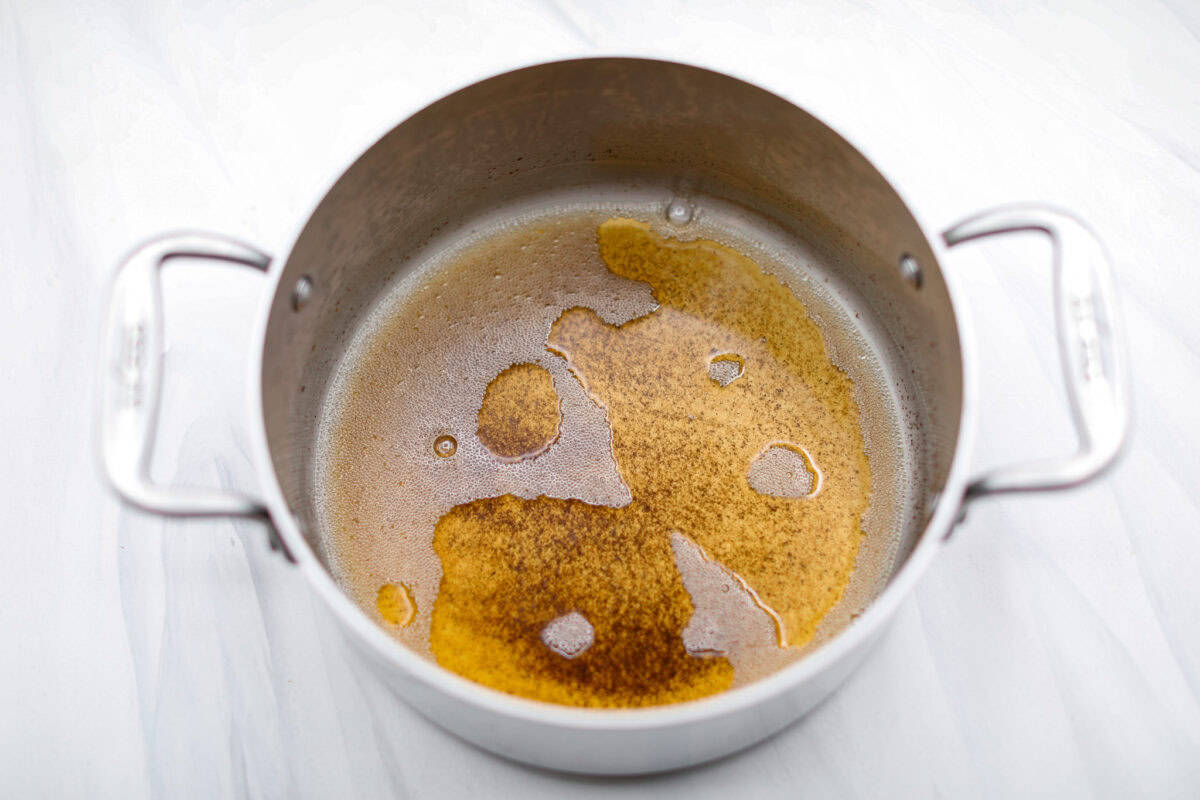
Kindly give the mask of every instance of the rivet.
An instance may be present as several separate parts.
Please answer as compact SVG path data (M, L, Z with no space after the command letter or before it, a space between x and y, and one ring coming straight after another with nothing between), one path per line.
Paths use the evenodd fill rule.
M920 289L923 284L923 276L921 268L919 264L914 257L907 253L901 256L899 263L900 272L903 279L916 289Z
M313 290L313 283L312 278L306 275L297 280L291 296L291 302L293 310L298 312L308 303L312 296Z

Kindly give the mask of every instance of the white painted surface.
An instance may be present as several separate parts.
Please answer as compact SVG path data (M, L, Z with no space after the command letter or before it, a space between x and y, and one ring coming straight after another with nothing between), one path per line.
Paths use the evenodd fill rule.
M0 794L16 797L602 796L726 797L734 790L756 796L1200 796L1200 438L1200 11L1186 0L1055 3L1060 9L1004 2L774 4L750 10L731 3L547 2L402 4L34 3L0 2L0 318L6 398L1 419L4 550L0 579ZM923 220L940 228L995 202L1038 199L1076 210L1102 233L1117 265L1134 364L1135 436L1121 466L1098 484L1067 495L997 500L975 508L862 671L804 721L749 752L697 770L645 780L584 781L528 770L471 749L385 697L370 676L352 671L298 576L268 550L254 523L166 522L120 508L99 483L90 444L100 298L114 263L135 243L166 228L222 230L277 252L323 190L363 148L416 107L462 84L517 64L588 53L642 54L704 62L782 92L847 134L894 180ZM175 481L253 487L243 434L245 350L262 279L228 268L189 264L168 271L168 385L156 474ZM1071 446L1052 335L1045 246L1032 239L965 247L948 261L967 289L982 355L979 466Z

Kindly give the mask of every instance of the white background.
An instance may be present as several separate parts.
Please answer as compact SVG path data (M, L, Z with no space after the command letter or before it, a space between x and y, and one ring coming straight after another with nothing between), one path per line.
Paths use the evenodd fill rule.
M359 5L342 2L2 2L0 12L0 374L4 378L0 470L0 794L10 797L609 796L729 797L733 796L1200 796L1200 309L1200 7L1191 0L1019 3L1006 0L747 4L559 1ZM807 719L751 751L699 769L646 780L577 780L525 769L468 747L389 699L339 651L300 578L268 550L256 524L164 522L119 507L98 481L91 443L99 318L105 283L120 255L152 233L180 227L220 230L279 252L325 188L362 149L414 109L458 86L515 65L585 53L648 54L707 64L751 79L798 102L847 135L897 184L922 220L937 229L992 203L1035 199L1074 209L1102 233L1118 268L1136 383L1134 437L1121 466L1096 485L1064 495L1010 498L976 506L863 669ZM252 316L264 297L261 277L221 266L185 265L167 271L168 381L156 472L162 479L253 488L244 432L244 377ZM974 316L982 368L979 467L1071 447L1053 339L1046 245L1030 238L956 250L944 267L958 274Z

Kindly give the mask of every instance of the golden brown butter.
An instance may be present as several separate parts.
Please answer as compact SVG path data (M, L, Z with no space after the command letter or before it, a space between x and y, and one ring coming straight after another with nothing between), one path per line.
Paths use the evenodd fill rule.
M501 457L511 459L529 458L537 455L551 445L558 437L561 417L558 398L550 372L537 364L521 363L507 368L488 384L478 416L478 435L482 443L493 453Z
M416 613L416 606L409 587L403 583L399 584L387 583L380 587L377 593L376 605L381 617L390 625L404 627L411 623Z
M621 325L609 325L587 308L568 309L552 326L546 347L566 359L571 371L608 415L616 464L633 500L622 509L543 497L527 501L510 495L460 504L441 518L433 539L444 572L433 611L430 645L439 663L474 680L510 693L573 705L634 706L685 700L718 692L731 685L733 669L724 657L687 654L680 637L693 609L673 560L670 538L675 531L700 545L711 558L736 573L773 612L781 645L797 646L809 641L824 614L838 601L854 566L871 480L850 379L830 361L819 330L790 291L749 259L715 242L666 240L638 221L616 218L599 226L599 252L613 274L649 284L660 309ZM752 488L749 467L773 445L804 452L815 474L814 493L805 497L770 496ZM594 644L572 659L546 647L540 633L556 617L578 611L594 628ZM712 360L739 362L737 379L721 381L709 373Z

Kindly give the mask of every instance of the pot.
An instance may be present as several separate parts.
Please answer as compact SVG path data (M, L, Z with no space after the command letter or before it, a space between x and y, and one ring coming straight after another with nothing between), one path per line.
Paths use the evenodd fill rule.
M503 756L558 770L610 774L646 773L692 765L744 748L799 718L838 686L861 660L964 513L965 504L992 494L1067 488L1095 477L1116 458L1128 425L1127 379L1109 263L1090 229L1068 213L1038 206L1012 206L977 214L939 234L923 228L879 170L836 132L789 101L733 77L682 64L627 58L597 58L542 64L491 77L437 101L395 127L352 164L323 197L280 260L224 236L197 233L156 238L134 251L117 270L105 331L100 442L104 471L119 496L144 510L172 516L235 516L263 518L274 546L304 576L342 632L351 651L399 697L454 734ZM312 495L317 423L333 374L356 329L386 288L446 236L465 235L474 219L540 203L540 198L616 191L668 198L683 196L732 220L766 220L773 237L804 243L815 254L812 268L862 323L862 336L888 370L904 418L907 492L903 528L882 565L884 579L799 661L762 679L705 699L644 709L596 710L553 705L510 696L466 680L400 645L355 605L335 580ZM251 366L249 430L262 496L156 485L148 478L161 379L162 321L158 272L165 262L180 257L218 259L260 270L272 289L259 317ZM1057 330L1068 398L1080 439L1077 453L1058 459L967 475L975 416L974 352L951 276L941 268L948 249L970 240L1015 231L1038 231L1051 239Z

